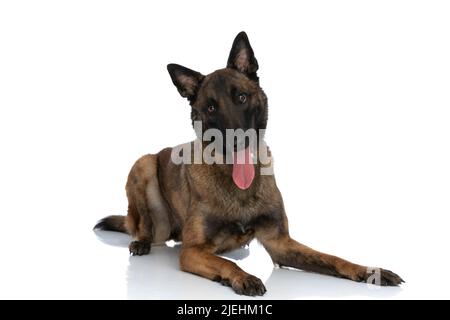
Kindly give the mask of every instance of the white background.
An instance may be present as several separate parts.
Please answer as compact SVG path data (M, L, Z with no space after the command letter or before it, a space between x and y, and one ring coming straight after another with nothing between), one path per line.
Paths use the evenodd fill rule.
M95 233L91 230L96 220L110 214L126 214L124 186L129 169L139 156L194 139L187 103L178 94L167 73L165 64L175 62L207 74L225 65L231 44L238 31L246 30L260 65L261 84L269 97L269 124L266 138L274 154L277 182L284 196L292 235L303 243L362 264L388 268L400 274L407 282L400 288L375 289L345 280L290 270L273 269L270 259L256 243L251 244L249 256L238 263L264 280L268 290L265 298L448 298L449 277L450 149L450 7L447 1L323 1L293 2L233 1L219 2L163 1L157 5L152 1L1 1L0 6L0 222L0 298L238 298L230 289L178 270L176 248L154 248L151 256L128 257L128 236L112 233ZM233 254L234 259L249 254L244 251Z

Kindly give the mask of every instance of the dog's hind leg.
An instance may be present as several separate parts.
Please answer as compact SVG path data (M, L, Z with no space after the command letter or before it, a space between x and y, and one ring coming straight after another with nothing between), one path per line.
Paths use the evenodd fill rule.
M144 255L149 253L151 249L151 244L153 240L153 225L149 209L146 203L146 198L142 195L134 194L133 197L129 197L129 201L127 221L127 226L130 230L133 237L133 241L129 245L130 254L135 255Z
M127 228L133 237L133 241L129 244L129 250L132 255L142 255L150 253L151 243L160 243L168 240L170 233L170 223L168 214L168 210L160 193L157 172L157 157L154 155L148 155L139 159L132 168L129 175L126 188L128 200L128 214L126 222Z

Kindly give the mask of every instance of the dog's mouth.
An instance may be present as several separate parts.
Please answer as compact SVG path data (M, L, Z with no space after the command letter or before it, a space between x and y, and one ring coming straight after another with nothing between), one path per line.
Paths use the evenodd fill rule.
M242 149L233 152L233 169L232 176L233 180L237 187L243 190L248 189L251 185L255 176L255 170L253 162L253 157L251 149L248 145L245 149L241 148Z

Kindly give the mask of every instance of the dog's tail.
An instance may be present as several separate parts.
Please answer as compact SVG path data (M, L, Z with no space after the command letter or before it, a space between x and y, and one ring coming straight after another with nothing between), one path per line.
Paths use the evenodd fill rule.
M96 229L110 231L115 231L125 233L129 233L126 227L125 220L126 216L116 215L112 215L106 217L102 219L95 225L93 229L95 230Z

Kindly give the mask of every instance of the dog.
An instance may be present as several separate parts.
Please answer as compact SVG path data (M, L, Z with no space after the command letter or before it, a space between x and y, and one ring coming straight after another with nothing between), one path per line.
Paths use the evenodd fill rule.
M231 163L177 163L173 162L174 148L166 148L156 154L145 155L136 161L129 174L126 186L128 202L128 216L109 216L99 221L94 228L128 233L134 238L128 248L132 255L144 255L149 253L152 245L171 240L182 241L179 259L180 269L229 286L238 294L253 296L265 294L266 288L261 280L239 268L236 264L217 255L241 247L254 239L258 240L268 252L275 264L362 282L369 281L373 274L368 267L352 263L338 257L316 251L292 239L289 234L288 221L280 192L272 174L261 174L269 162L251 161L252 154L246 138L243 144L234 139L225 139L224 148L216 148L213 154L231 156ZM177 64L169 64L167 68L172 81L182 97L187 98L191 107L191 123L201 123L201 133L211 130L226 135L227 130L254 130L260 140L267 125L268 113L267 97L259 84L257 60L245 32L241 32L234 39L226 67L205 75ZM377 268L379 286L396 286L404 282L397 274L385 269ZM205 141L197 141L186 144L179 154L191 161L195 150L205 146ZM266 149L270 161L270 152L263 143L257 143L256 151ZM241 164L236 161L236 155L244 156Z

